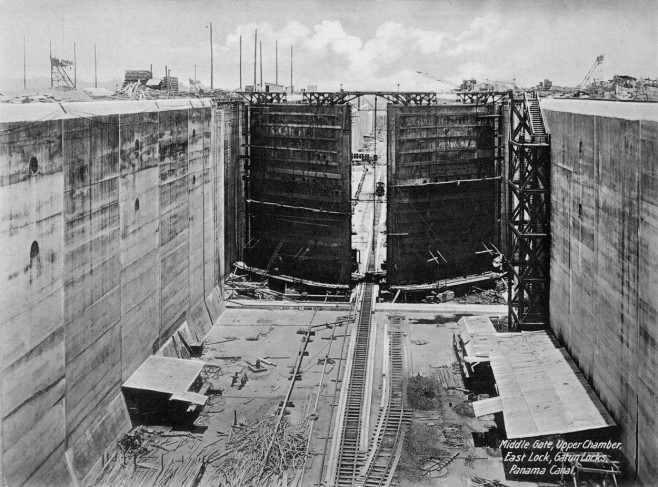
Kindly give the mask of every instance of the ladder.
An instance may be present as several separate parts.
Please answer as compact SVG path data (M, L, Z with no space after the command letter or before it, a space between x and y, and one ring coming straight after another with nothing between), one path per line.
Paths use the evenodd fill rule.
M274 252L265 269L265 272L268 272L280 250L284 242L282 239L278 244Z

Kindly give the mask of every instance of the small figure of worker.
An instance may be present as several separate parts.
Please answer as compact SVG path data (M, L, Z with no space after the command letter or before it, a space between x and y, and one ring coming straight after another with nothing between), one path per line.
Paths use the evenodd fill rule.
M260 359L257 359L256 362L255 368L258 369L262 368L261 367L261 363Z
M246 384L248 380L247 374L245 373L241 379L240 384L240 385L239 389L243 388Z
M236 384L239 376L238 372L234 372L236 373L231 377L231 387L235 387Z

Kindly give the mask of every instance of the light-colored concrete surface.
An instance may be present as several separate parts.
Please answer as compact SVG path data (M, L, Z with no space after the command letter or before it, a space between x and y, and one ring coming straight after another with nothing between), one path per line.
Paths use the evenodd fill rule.
M550 318L551 326L620 427L623 451L632 465L637 464L639 478L649 485L658 485L658 424L657 418L658 364L656 354L658 338L658 128L656 104L588 102L554 100L542 103L544 116L552 139L551 158L551 204Z

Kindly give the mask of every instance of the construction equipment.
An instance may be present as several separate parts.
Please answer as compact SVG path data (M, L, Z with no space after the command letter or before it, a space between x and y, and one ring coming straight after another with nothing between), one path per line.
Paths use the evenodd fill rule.
M601 65L604 59L604 55L602 54L598 56L597 56L596 60L581 83L580 82L579 88L583 89L584 88L589 84L590 79L592 76L596 68Z
M453 86L455 90L459 90L462 89L462 86L456 84L433 75L424 72L416 71L419 74L433 80Z
M51 87L62 90L71 90L75 89L75 84L71 79L67 70L75 64L70 61L52 56L50 57L51 71Z
M492 84L493 87L493 91L506 91L519 89L515 78L511 80L494 80L486 79L487 82Z

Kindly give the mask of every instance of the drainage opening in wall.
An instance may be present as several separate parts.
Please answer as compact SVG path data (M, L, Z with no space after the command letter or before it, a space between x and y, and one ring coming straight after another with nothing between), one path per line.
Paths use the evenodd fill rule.
M139 198L136 198L134 206L135 211L138 211L140 208L140 203Z
M579 218L580 217L582 217L583 212L583 208L582 204L579 204L578 209Z
M137 156L139 154L140 148L140 143L139 139L136 139L134 145L134 150Z
M193 175L192 180L192 184L194 185L196 181L196 177L197 176Z
M31 245L30 252L30 259L33 259L39 256L39 252L40 252L38 243L37 241L33 241Z
M29 171L31 175L35 175L38 174L39 170L39 165L36 156L32 156L30 159L29 164Z

